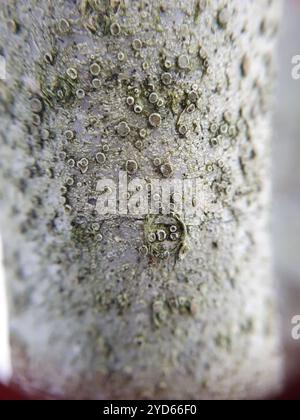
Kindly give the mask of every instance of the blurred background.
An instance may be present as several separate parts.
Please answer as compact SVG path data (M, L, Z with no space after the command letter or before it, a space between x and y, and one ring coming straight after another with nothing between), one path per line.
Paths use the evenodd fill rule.
M280 299L283 338L286 352L286 364L288 376L292 381L300 372L300 340L293 340L291 333L292 326L291 321L295 315L300 315L300 216L299 212L300 208L300 79L294 80L292 76L292 70L295 66L292 62L293 57L300 55L300 0L285 0L279 47L279 68L276 109L274 117L273 134L273 236L275 269L279 283Z
M279 61L279 67L276 108L274 116L273 145L273 238L275 270L279 287L283 342L286 355L287 384L285 392L280 398L300 399L300 340L292 340L292 318L296 315L300 315L300 170L300 78L296 81L292 76L292 70L295 66L292 62L293 57L300 55L300 0L284 0L284 9L278 53ZM6 307L4 297L3 271L0 266L0 380L4 381L9 378L10 364L7 340L7 328ZM14 399L18 397L16 390L7 389L0 385L0 398L9 397Z

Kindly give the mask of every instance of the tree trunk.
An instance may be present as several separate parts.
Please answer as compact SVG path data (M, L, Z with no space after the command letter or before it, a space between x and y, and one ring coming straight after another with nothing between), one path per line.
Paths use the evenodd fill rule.
M1 47L7 66L7 79L1 82L1 220L10 304L10 326L14 380L26 389L81 398L235 398L260 397L277 390L281 381L281 361L274 281L272 274L269 238L270 172L270 122L274 73L274 46L280 9L278 0L190 0L132 1L126 0L28 1L2 0ZM118 182L119 172L129 183L138 177L153 200L160 200L149 186L152 179L176 180L177 186L189 179L197 180L198 190L191 198L197 217L190 218L176 206L174 190L170 210L163 215L125 212L126 206L103 214L103 196L113 198L113 189L98 187L105 178ZM131 198L134 209L135 183L127 195L119 192L119 201Z

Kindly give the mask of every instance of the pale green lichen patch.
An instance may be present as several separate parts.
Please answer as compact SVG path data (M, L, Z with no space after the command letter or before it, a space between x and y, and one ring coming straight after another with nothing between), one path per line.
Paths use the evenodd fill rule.
M186 226L179 216L175 214L169 214L171 215L150 216L146 219L144 227L144 234L147 250L147 255L160 259L166 259L171 257L175 257L175 261L182 256L187 246L186 244L187 236Z
M170 322L174 319L174 315L187 316L194 316L197 314L198 306L197 302L193 297L179 296L171 296L163 298L161 297L155 300L152 304L152 319L154 327L158 328L169 322Z

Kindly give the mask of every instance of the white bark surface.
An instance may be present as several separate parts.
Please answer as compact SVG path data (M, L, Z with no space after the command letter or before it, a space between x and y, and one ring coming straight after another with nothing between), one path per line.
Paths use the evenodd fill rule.
M4 278L4 272L2 260L3 253L2 250L2 244L0 241L0 381L3 383L7 383L10 381L12 373L11 367L10 350L9 339L8 316L7 297L6 286Z
M28 389L41 389L53 394L93 398L246 398L265 395L278 389L282 379L275 292L271 267L269 236L270 170L270 112L272 107L273 57L280 2L268 0L121 2L116 0L62 1L4 1L1 19L2 49L7 61L8 79L0 84L1 94L1 223L4 240L6 273L10 298L10 324L14 380ZM178 249L186 252L179 259L177 252L166 258L152 254L148 238L149 220L115 216L101 219L95 210L97 179L115 177L118 171L136 165L135 175L144 179L161 178L170 172L173 177L202 179L205 200L198 224L191 226L180 219ZM162 101L162 105L149 103L149 94L154 91ZM158 128L150 125L152 113L161 115ZM133 97L143 112L128 106L127 97ZM126 122L127 136L120 135L121 122ZM99 164L98 153L104 154L105 161ZM161 255L168 244L159 247ZM188 133L181 135L183 124ZM140 254L146 247L149 255Z

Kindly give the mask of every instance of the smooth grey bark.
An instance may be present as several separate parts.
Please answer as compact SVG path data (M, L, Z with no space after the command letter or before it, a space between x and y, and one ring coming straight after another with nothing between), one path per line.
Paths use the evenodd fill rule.
M269 145L272 99L274 44L280 8L277 0L181 1L162 0L157 2L104 0L60 1L5 1L1 13L1 47L7 62L7 80L0 82L1 96L1 226L4 242L6 273L10 299L10 324L14 380L29 390L42 390L52 394L91 398L237 398L260 397L279 389L281 381L281 361L275 291L271 267L269 235L270 174ZM98 198L97 181L104 178L116 179L119 170L126 170L129 178L198 178L203 188L198 223L190 224L182 217L170 214L162 220L156 217L100 216L96 208ZM170 224L178 228L173 247L169 237L161 243L156 229L167 230Z

